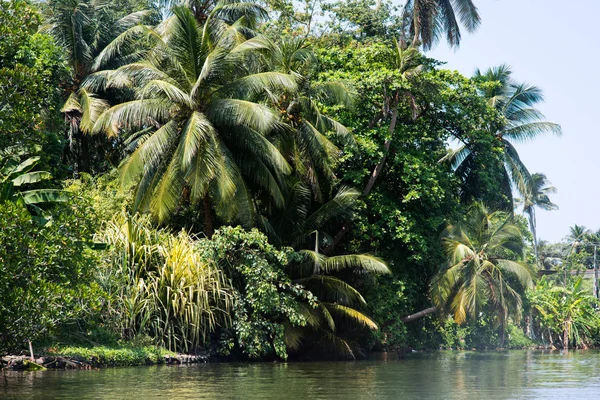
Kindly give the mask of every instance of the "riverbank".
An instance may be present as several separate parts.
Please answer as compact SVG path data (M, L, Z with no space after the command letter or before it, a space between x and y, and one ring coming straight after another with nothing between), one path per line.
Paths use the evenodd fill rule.
M166 364L164 365L205 363L210 359L208 354L191 355L174 353L154 346L120 346L114 347L96 346L91 348L85 347L65 347L45 349L38 354L34 354L34 363L29 355L16 355L4 356L0 358L1 363L9 370L65 369L88 369L106 367L153 365Z

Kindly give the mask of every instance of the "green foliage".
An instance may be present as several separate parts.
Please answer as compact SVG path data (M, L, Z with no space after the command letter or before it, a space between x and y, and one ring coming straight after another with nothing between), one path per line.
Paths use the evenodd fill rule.
M21 162L20 157L9 155L0 163L0 203L5 202L16 202L27 206L30 211L35 217L36 221L42 224L46 224L50 222L52 218L50 214L41 207L68 201L68 196L64 191L55 189L41 188L37 184L50 180L52 177L48 171L34 171L34 170L41 157L31 157Z
M86 288L92 277L92 268L95 264L95 256L84 243L90 240L93 230L92 216L86 214L87 209L80 204L54 213L53 223L42 227L33 221L29 213L23 205L8 202L0 203L0 322L0 352L19 349L27 339L34 340L55 328L57 324L70 320L79 315L86 307L82 293L88 292Z
M310 308L316 306L316 298L299 284L293 284L283 269L292 254L291 248L279 250L269 244L266 237L257 230L247 232L240 228L225 227L217 231L211 240L201 240L198 245L206 258L216 261L230 280L233 292L234 303L231 314L232 322L231 328L223 330L220 343L220 354L228 355L233 351L240 352L252 359L276 356L283 359L287 359L287 351L284 334L284 323L293 327L304 326L307 322L298 302L306 302Z
M48 145L56 140L46 132L56 121L58 105L61 99L61 87L67 75L67 68L61 56L60 51L49 36L35 33L40 23L40 15L29 2L22 0L1 1L0 4L0 74L0 149L12 146L20 146L31 152L35 146Z
M595 307L597 300L586 289L582 288L583 278L569 279L565 286L554 283L544 277L538 283L534 289L528 292L528 297L532 307L536 311L535 315L541 331L548 338L555 334L563 341L563 347L573 345L577 347L586 347L592 344L600 331L600 315Z
M52 348L50 354L54 354L81 360L96 366L131 366L151 364L160 364L164 363L164 356L173 356L176 354L158 347L148 346L120 346L116 347L96 346L90 348L86 347L59 346Z
M480 204L475 204L466 215L464 220L448 226L442 236L442 244L446 257L446 261L431 282L430 294L434 304L444 311L452 314L456 322L462 324L468 319L477 320L483 311L494 320L503 333L510 316L518 321L522 307L521 295L527 288L532 287L535 274L531 266L522 261L524 256L524 242L521 228L516 224L511 216L501 212L491 213Z
M358 40L376 37L395 38L402 24L400 17L397 12L399 7L393 6L391 2L385 1L380 1L380 6L376 7L376 0L351 0L349 1L338 1L328 2L323 5L323 11L329 13L331 20L327 22L328 34L333 35L348 36Z
M228 324L231 305L231 295L223 274L211 258L204 258L196 248L195 239L184 231L174 234L165 230L153 228L148 218L125 215L110 221L95 239L111 245L98 271L98 280L108 299L104 313L105 324L123 338L131 340L136 336L147 334L154 338L156 344L175 351L191 351L205 345L209 335L219 327Z
M95 215L97 215L99 221L110 221L117 215L122 214L131 208L133 197L131 191L122 188L119 182L117 170L112 170L104 174L94 176L84 173L80 174L80 178L76 180L65 181L65 191L80 196L84 196L90 203L94 210Z

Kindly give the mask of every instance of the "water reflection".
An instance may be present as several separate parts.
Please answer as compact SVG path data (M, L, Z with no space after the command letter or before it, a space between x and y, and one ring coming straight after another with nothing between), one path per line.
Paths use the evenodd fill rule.
M178 399L194 398L213 399L219 398L264 399L296 398L301 399L467 399L482 398L486 399L563 398L595 399L600 391L600 353L591 351L562 354L558 352L447 352L418 353L401 360L389 353L368 361L345 362L228 364L213 364L188 367L156 367L122 368L87 371L48 371L23 373L9 372L7 386L3 389L0 381L0 399L45 399L50 398L73 399L151 399L155 398Z

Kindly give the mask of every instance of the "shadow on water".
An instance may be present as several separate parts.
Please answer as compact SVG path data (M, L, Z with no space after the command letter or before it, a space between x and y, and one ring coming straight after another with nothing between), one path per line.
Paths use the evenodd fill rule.
M187 366L120 368L84 371L7 372L7 388L0 387L0 399L45 399L50 398L73 399L104 399L203 398L278 399L283 398L352 399L468 399L481 398L485 399L562 398L595 399L600 391L600 353L593 351L563 353L557 352L511 351L503 352L469 352L442 351L412 354L400 361L395 354L383 353L365 361L343 362L224 364L210 364Z

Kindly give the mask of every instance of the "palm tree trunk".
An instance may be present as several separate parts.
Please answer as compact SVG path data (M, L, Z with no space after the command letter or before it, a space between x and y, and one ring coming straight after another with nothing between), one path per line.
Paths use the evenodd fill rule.
M438 311L438 307L434 306L433 306L413 314L406 316L400 318L401 321L405 323L413 321L417 319L419 319L425 316L433 313L437 311Z
M203 199L204 226L204 232L207 238L211 239L214 233L214 227L212 213L212 209L209 197L207 193Z
M537 241L536 227L535 218L535 211L532 206L532 208L528 213L530 228L533 238L533 244L535 261L538 266L539 266L538 248Z

